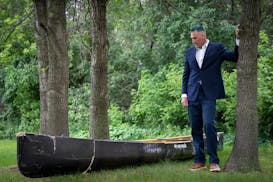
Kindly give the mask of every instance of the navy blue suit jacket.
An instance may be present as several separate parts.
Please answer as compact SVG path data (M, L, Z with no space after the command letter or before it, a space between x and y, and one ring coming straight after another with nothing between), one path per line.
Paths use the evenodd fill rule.
M196 58L196 47L189 48L186 52L185 56L185 60L184 71L182 79L182 94L187 94L188 100L191 101L195 101L197 98L200 85L198 81L202 81L202 87L205 94L209 99L220 99L225 97L224 86L221 73L221 65L224 60L233 61L238 61L238 46L236 46L233 52L230 52L225 49L223 44L219 43L212 43L210 41L206 50L201 69L199 67Z

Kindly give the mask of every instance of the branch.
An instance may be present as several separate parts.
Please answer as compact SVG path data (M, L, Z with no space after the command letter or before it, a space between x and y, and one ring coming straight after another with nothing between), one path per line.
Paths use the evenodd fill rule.
M5 42L9 39L12 34L18 26L22 25L24 21L28 19L32 14L34 11L33 7L30 12L24 17L21 18L23 19L19 19L19 20L15 25L11 25L11 32L10 30L7 36L4 41Z

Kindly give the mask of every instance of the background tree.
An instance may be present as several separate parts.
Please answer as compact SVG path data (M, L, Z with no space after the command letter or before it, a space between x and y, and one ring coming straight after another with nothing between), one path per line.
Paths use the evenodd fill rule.
M108 46L107 29L106 10L107 0L88 0L91 5L92 30L92 60L90 72L91 72L91 82L90 86L91 94L90 117L90 137L97 139L109 139L108 113L108 90L107 67L108 61L107 63Z
M242 8L241 31L240 38L241 40L239 50L239 60L237 64L237 106L236 115L235 138L234 146L231 154L225 166L225 171L235 171L246 172L260 170L258 155L258 120L257 97L257 70L258 46L261 15L261 0L244 0L242 3Z
M65 1L43 0L34 0L36 16L36 39L38 50L39 68L40 88L41 110L40 119L41 133L46 134L62 136L68 136L68 64L68 60L66 36L66 26L65 5Z

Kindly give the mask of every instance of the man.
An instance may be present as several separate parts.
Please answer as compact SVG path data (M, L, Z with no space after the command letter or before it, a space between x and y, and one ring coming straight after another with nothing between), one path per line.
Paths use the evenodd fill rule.
M194 165L191 168L192 171L197 170L202 168L206 168L206 162L204 149L203 126L206 137L206 144L209 156L210 170L212 172L217 172L221 171L219 164L219 159L217 155L217 134L215 121L216 103L216 99L220 99L225 97L224 87L221 72L221 65L224 60L232 61L236 62L238 59L239 33L239 29L236 30L236 44L234 52L230 52L225 49L223 44L210 42L206 37L206 32L202 26L198 25L192 28L191 33L191 37L194 47L190 48L186 51L184 70L182 81L182 91L181 102L184 107L188 107L188 113L191 126L191 133L193 138L193 142L196 154L194 161Z

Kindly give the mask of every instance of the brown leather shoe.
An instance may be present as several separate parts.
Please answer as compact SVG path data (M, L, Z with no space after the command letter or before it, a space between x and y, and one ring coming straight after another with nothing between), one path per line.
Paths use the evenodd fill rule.
M194 163L194 164L191 168L191 169L189 170L194 171L201 169L206 168L206 165L203 163Z
M214 163L210 164L210 172L220 172L221 170L221 169L218 164L212 164Z

